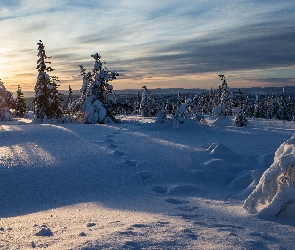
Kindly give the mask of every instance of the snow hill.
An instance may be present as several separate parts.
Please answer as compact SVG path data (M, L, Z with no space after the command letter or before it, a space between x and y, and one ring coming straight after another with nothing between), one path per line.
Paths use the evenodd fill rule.
M74 124L31 124L29 120L21 119L0 124L0 249L139 249L293 249L295 244L294 233L295 220L293 214L294 191L292 166L295 153L294 139L295 123L261 119L249 120L248 126L240 128L232 126L229 121L218 121L208 120L212 125L200 125L196 123L185 123L176 128L154 123L154 119L147 119L136 117L127 117L125 123L110 125Z

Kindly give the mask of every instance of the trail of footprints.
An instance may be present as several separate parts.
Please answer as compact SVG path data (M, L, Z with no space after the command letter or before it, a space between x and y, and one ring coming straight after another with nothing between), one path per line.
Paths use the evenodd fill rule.
M192 240L194 241L199 239L199 235L195 231L201 228L210 230L214 229L220 232L228 232L230 237L238 237L239 233L246 230L245 227L228 224L216 223L216 218L205 218L205 216L200 213L194 213L199 210L198 206L190 206L188 200L175 198L165 198L163 201L176 207L174 209L180 211L172 216L180 217L180 218L189 223L190 228L184 228L173 236L176 239L174 243L170 241L162 243L161 247L165 247L166 243L168 248L174 245L172 244L180 244L176 241L182 241L181 245L187 240ZM126 230L118 231L116 236L124 236L126 239L125 243L122 247L122 249L139 249L153 245L155 247L154 243L141 240L139 240L139 237L145 238L144 236L149 232L157 231L161 227L164 229L171 226L171 222L159 221L155 223L139 224L134 224L128 227ZM127 153L119 150L119 143L115 139L117 134L121 133L121 131L116 131L111 134L106 135L107 139L100 141L93 140L90 142L100 144L103 142L108 144L108 147L114 150L113 153L116 157L121 157L125 160L121 162L130 169L138 167L138 162L128 158ZM263 241L270 241L275 242L278 240L266 234L255 231L248 234L252 239L244 242L243 245L248 248L262 247L262 249L267 248L267 244ZM160 185L156 185L151 188L151 190L160 195L170 196L169 187ZM154 177L154 173L150 171L141 171L136 174L142 181L146 181Z

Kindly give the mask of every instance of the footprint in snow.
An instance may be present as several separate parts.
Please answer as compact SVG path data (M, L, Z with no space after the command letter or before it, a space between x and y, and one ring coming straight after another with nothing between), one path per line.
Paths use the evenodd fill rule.
M226 224L220 224L216 223L218 224L213 224L209 227L225 228L230 229L237 229L244 230L244 227L232 225Z
M183 229L182 232L185 236L191 238L193 240L198 240L198 237L192 230L188 229Z
M128 160L124 161L125 164L132 167L136 167L137 166L137 162L134 160Z
M148 225L142 224L134 224L130 227L135 228L144 228L148 227Z
M91 140L89 141L95 144L101 144L105 142L106 141L96 140Z
M189 203L189 201L177 199L171 198L167 199L165 199L165 202L172 204L185 204Z
M154 173L149 171L141 171L143 172L138 172L137 175L143 180L147 180L153 177L154 175Z
M169 224L170 224L170 222L162 221L157 221L156 224L156 226L164 227L165 226Z
M181 211L185 211L190 212L195 210L199 208L196 206L185 206L183 207L177 207L176 209L180 210Z
M168 188L164 186L154 186L153 188L152 186L152 191L153 191L160 194L166 194L168 192Z
M112 143L108 146L111 148L117 148L120 147L116 144Z
M115 134L110 134L106 136L109 138L115 137Z
M123 244L122 249L142 249L141 244L139 242L133 241L126 241L124 245Z
M103 141L107 142L111 142L110 143L114 142L114 140L110 138Z
M113 154L117 156L121 156L122 157L126 155L124 152L120 151L114 151Z
M177 216L179 216L183 218L185 220L190 220L188 221L195 220L199 219L202 215L200 214L177 214Z

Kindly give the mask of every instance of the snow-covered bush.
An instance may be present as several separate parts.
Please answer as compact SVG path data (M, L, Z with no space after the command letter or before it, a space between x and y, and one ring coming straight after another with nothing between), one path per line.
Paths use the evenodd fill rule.
M199 122L205 122L203 114L202 114L194 103L191 98L187 98L184 103L181 104L176 111L176 119L179 120L180 123L184 123L187 119L193 120Z
M179 121L175 116L173 113L170 113L165 109L158 112L156 118L155 123L162 124L169 127L178 127L180 122Z
M7 107L2 107L4 108L0 108L0 121L11 121L12 119L12 113L11 113L9 108Z
M295 202L295 134L293 137L281 145L276 151L273 164L264 172L258 184L255 189L248 197L245 201L243 206L248 212L253 214L258 212L260 215L273 216L277 216L284 212L286 208Z
M234 117L233 121L235 125L239 127L243 127L247 124L247 120L245 115L242 109L237 107L233 109Z
M13 102L12 93L7 90L2 81L0 81L0 121L7 121L12 120L12 115L9 109L13 107Z

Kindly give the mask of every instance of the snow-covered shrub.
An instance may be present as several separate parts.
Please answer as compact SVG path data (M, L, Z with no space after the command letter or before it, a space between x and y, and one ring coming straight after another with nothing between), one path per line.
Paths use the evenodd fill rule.
M0 81L0 121L7 121L12 120L12 115L9 109L13 107L13 102L12 93L7 90L2 81Z
M264 172L258 184L255 189L248 197L245 201L243 206L248 212L253 214L258 212L260 215L273 216L277 216L283 212L287 207L295 202L295 134L293 137L281 145L276 151L273 164Z
M157 115L155 122L156 123L165 125L169 127L178 127L179 125L179 121L178 121L173 113L170 113L165 109L158 112Z
M202 113L201 113L193 102L191 98L187 98L185 101L185 103L182 103L176 111L176 119L179 120L180 123L184 123L187 119L193 120L199 122L204 122L204 117Z
M7 107L2 107L4 108L0 108L0 121L11 121L12 119L12 113L11 113L9 108Z
M233 109L234 117L233 121L236 126L241 127L245 126L247 124L247 120L245 115L242 109L237 107Z

